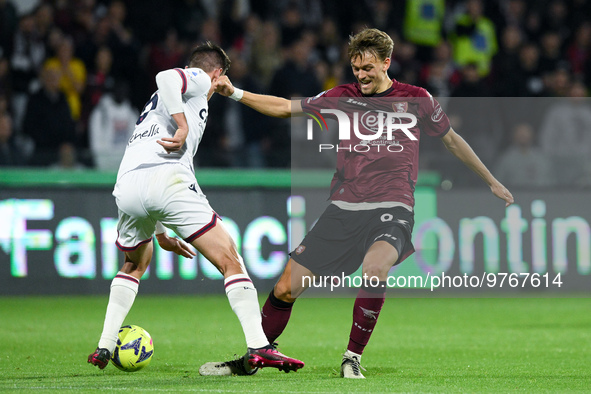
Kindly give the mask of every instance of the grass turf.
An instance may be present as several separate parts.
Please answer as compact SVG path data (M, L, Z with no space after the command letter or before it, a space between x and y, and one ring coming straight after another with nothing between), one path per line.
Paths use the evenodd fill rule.
M155 354L150 367L135 373L124 373L109 365L103 372L87 364L86 357L94 348L101 331L107 296L99 297L54 297L0 298L0 390L23 392L37 390L83 392L98 390L191 392L196 391L235 392L472 392L591 392L591 299L583 298L416 298L387 299L377 327L361 363L367 369L365 381L339 379L340 357L346 346L351 318L352 299L301 299L295 307L291 322L279 341L282 352L306 361L306 367L298 372L286 374L272 369L266 369L251 377L200 377L197 371L202 362L224 360L245 351L243 335L237 320L224 297L170 296L165 297L139 296L125 323L145 327L154 337Z

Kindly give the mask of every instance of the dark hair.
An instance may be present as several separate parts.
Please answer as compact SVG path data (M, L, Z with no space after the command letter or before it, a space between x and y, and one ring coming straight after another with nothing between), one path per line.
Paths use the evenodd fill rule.
M355 35L349 37L348 55L351 60L358 57L363 57L366 52L374 56L381 61L391 57L394 46L393 40L384 32L374 28L366 28Z
M209 72L218 68L222 68L222 75L226 73L230 66L231 62L229 58L223 49L217 45L210 42L211 41L206 41L206 42L196 47L192 52L189 59L189 67L195 67L200 68L206 72Z

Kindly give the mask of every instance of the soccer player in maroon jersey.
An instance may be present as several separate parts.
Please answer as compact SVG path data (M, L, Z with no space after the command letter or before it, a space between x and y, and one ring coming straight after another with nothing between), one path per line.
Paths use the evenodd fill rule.
M234 99L266 115L285 118L298 114L336 106L349 114L355 110L355 105L369 98L374 105L382 104L398 112L412 113L418 121L408 132L417 139L408 138L401 152L393 153L383 149L354 150L340 149L337 154L337 168L331 184L331 203L298 247L293 251L279 280L274 287L262 309L263 327L270 344L282 333L289 320L293 304L306 287L299 278L317 275L352 274L362 264L362 275L379 278L380 285L376 287L365 285L360 288L354 305L352 326L348 345L341 364L341 376L347 378L362 378L360 359L372 333L385 299L386 283L389 270L415 251L410 238L413 224L414 188L417 180L419 136L420 132L441 139L447 149L484 180L494 195L505 201L506 206L514 202L512 195L490 172L462 137L455 133L439 104L425 89L391 80L387 74L394 44L388 35L376 29L365 29L349 39L349 55L356 83L338 86L315 97L297 101L272 96L255 94L235 88L227 77L222 77L217 81L216 92ZM245 374L240 360L205 364L199 369L202 375L220 375ZM340 146L353 145L362 141L354 134L350 140L340 141Z

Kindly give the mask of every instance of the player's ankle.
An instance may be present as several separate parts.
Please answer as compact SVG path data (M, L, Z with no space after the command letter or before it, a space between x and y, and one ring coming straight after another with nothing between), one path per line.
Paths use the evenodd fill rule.
M361 360L362 354L357 353L352 351L348 349L347 349L343 356L343 357L347 358L351 358L355 357L359 362Z

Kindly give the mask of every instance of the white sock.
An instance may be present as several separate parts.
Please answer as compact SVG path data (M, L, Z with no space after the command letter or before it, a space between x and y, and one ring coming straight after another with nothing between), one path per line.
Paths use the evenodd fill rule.
M226 278L224 281L225 290L231 307L242 325L248 348L260 348L268 345L269 343L262 329L262 319L258 301L257 292L250 278L245 274L237 274Z
M110 295L105 318L103 330L98 345L99 348L106 348L111 354L115 350L119 330L122 325L125 318L133 304L139 287L139 280L122 272L118 272L111 284L110 291Z
M359 362L361 361L361 355L353 352L349 350L346 350L345 354L342 356L350 358L352 357L356 357Z

